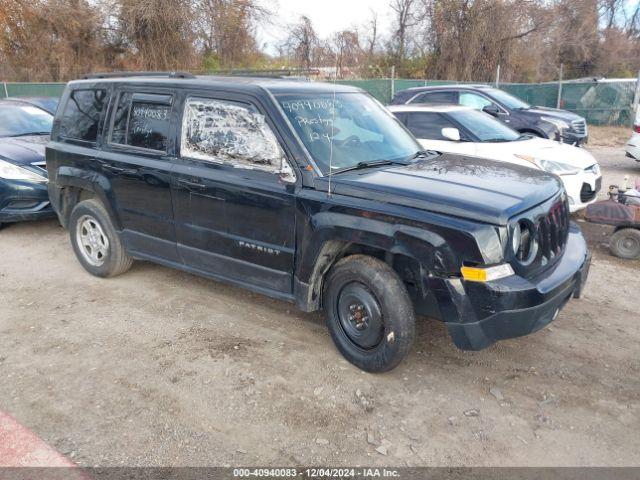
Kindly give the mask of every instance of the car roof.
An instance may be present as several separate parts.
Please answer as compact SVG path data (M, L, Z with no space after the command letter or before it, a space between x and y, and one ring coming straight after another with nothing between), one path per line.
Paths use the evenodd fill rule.
M387 107L391 112L436 112L441 113L445 112L458 111L473 110L473 108L467 106L446 104L408 104L404 105L392 105Z
M442 84L444 85L420 86L416 87L412 87L408 89L402 90L405 91L409 90L415 92L435 90L464 89L469 89L473 90L478 89L482 89L486 90L490 89L494 89L495 87L491 85L479 84Z
M8 97L0 99L0 102L5 102L13 104L25 104L37 107L53 115L55 112L59 101L59 97L31 96L26 97Z
M79 88L83 85L104 84L112 83L132 85L151 85L175 88L204 88L228 89L235 92L258 93L266 91L276 94L287 93L301 93L305 94L314 93L318 94L327 93L366 93L362 89L348 85L287 79L274 77L224 76L208 76L204 75L191 78L173 78L166 76L159 77L145 76L129 76L102 78L91 78L69 82L70 87Z

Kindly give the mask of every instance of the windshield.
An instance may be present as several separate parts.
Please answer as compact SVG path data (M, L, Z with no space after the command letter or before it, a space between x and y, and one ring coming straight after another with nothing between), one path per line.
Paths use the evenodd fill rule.
M0 104L0 137L15 136L33 134L41 134L50 133L52 126L53 116L41 109L33 106L8 104Z
M531 105L508 93L502 90L496 89L487 89L486 92L497 101L505 106L510 109L527 109L531 108Z
M496 120L491 116L480 111L469 109L462 110L450 111L448 114L456 121L468 130L482 142L504 142L517 140L521 138L519 133L507 126Z
M405 161L414 155L421 148L417 142L384 107L367 95L355 92L335 94L335 102L332 93L304 95L281 95L277 97L281 106L298 135L323 174L328 174L330 162L332 171L353 167L363 162L367 163L386 161Z

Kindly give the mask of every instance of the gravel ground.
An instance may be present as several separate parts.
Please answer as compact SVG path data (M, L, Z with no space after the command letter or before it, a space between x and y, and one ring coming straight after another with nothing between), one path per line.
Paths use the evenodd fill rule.
M595 254L585 297L570 302L551 326L525 338L504 341L480 352L462 352L453 346L441 322L420 318L415 346L408 360L393 372L382 375L366 374L344 361L333 346L320 314L302 314L288 304L149 263L137 262L128 274L109 280L96 279L84 271L74 257L67 235L54 221L9 226L0 233L0 409L8 412L82 466L364 465L441 466L640 465L640 328L637 303L639 262L622 262L608 254L602 228L582 223ZM640 173L640 165L624 158L619 148L594 149L604 169L606 185Z

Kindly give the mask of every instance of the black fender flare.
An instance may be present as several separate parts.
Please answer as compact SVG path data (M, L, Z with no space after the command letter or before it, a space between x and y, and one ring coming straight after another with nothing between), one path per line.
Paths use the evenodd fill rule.
M457 256L444 237L425 228L336 212L324 212L314 214L311 222L313 231L301 245L300 260L296 268L294 286L294 293L297 305L306 312L320 309L323 279L330 268L352 244L375 248L394 255L399 254L414 260L420 267L423 278L433 270L445 271L455 267Z
M78 191L84 190L90 192L103 204L109 215L116 230L121 232L121 221L113 206L114 200L110 182L107 177L96 172L69 166L61 166L57 172L55 184L58 197L55 202L59 209L58 213L63 226L67 226L69 217L73 208L78 201L78 198L64 199L65 189L69 187Z

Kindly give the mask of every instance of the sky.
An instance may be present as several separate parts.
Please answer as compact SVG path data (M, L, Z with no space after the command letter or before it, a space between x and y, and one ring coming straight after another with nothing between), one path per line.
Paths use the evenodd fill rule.
M275 46L287 36L286 25L297 22L300 15L305 15L311 19L316 31L321 38L325 38L337 31L365 24L371 17L371 9L378 13L378 30L383 36L389 31L391 22L389 4L389 0L263 0L261 3L273 12L272 25L261 26L257 32L260 45L266 44L265 51L271 54L276 54Z

